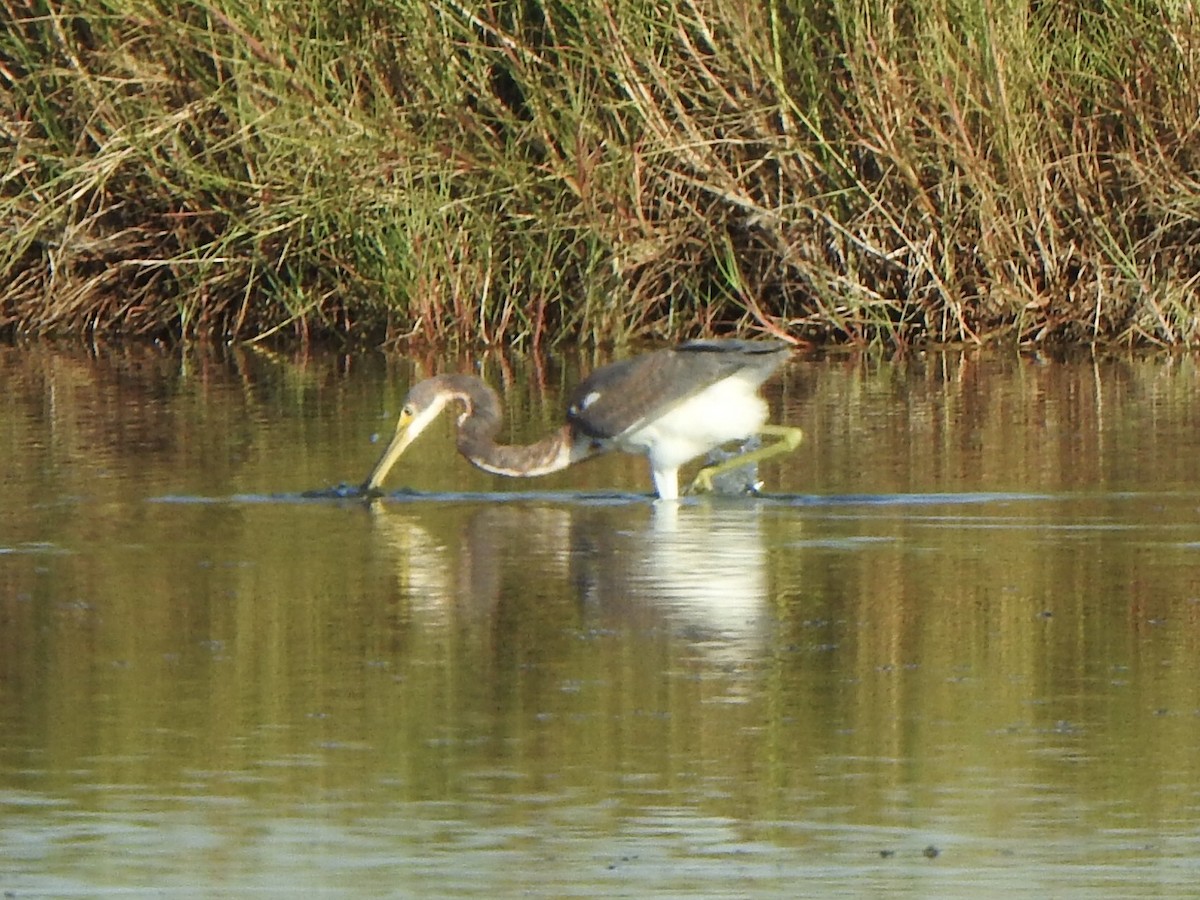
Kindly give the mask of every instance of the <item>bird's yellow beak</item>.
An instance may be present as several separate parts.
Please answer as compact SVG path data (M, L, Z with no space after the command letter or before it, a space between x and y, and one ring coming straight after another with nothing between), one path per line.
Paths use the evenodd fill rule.
M421 429L412 427L415 417L411 410L405 409L399 417L395 432L388 445L368 476L361 489L365 493L376 491L392 467L419 433Z

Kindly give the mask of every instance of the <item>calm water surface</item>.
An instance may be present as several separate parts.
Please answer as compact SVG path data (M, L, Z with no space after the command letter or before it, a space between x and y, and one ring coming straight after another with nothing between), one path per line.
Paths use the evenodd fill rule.
M535 896L1194 897L1200 880L1200 373L1193 358L1050 359L951 354L905 360L799 359L768 390L777 416L807 431L796 456L763 471L769 497L652 504L643 460L614 457L539 481L507 481L477 472L453 455L449 424L422 438L391 476L396 493L377 505L301 496L365 476L412 377L470 361L114 351L103 355L28 347L0 350L0 888L9 896ZM530 440L557 422L561 395L593 360L488 361L483 369L512 396L511 439Z

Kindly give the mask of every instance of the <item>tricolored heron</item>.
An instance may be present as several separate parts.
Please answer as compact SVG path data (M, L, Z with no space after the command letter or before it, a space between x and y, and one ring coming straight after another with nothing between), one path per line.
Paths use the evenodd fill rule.
M711 490L713 475L795 449L803 436L799 428L767 425L768 407L757 390L784 363L791 349L780 341L696 340L607 365L592 372L575 390L568 406L566 424L543 440L527 446L500 445L495 440L501 424L501 402L495 391L477 377L459 374L440 375L418 382L406 396L394 435L362 487L363 493L374 493L411 442L452 402L462 405L457 421L457 450L483 471L510 476L541 476L613 450L648 456L657 496L666 501L678 498L678 468L727 442L744 441L759 434L779 437L779 441L701 470L691 489Z

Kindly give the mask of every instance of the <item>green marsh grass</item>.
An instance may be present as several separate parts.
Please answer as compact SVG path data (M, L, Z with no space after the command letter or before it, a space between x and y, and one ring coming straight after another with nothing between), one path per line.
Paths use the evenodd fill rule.
M239 340L337 338L351 342L508 344L603 343L735 330L898 347L927 342L1114 342L1180 345L1200 342L1200 24L1190 1L1052 3L1011 0L835 0L517 2L290 0L97 0L57 3L6 1L0 11L0 139L7 161L0 184L0 328L8 333Z

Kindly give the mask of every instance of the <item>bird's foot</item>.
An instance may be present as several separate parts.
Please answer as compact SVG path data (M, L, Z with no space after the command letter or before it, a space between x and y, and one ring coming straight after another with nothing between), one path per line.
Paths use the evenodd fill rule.
M692 495L704 493L711 493L714 491L713 476L713 467L708 467L700 470L690 484L686 492L687 494Z

